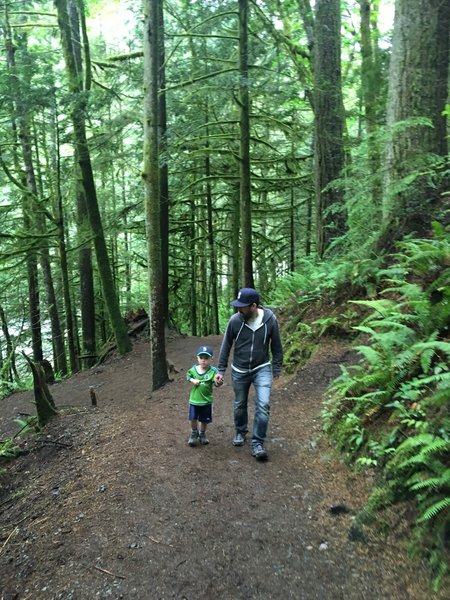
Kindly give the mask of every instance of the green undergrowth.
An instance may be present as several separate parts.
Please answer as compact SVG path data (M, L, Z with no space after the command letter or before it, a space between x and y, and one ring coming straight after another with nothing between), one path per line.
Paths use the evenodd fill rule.
M300 366L304 365L314 352L324 337L332 337L338 339L353 340L356 335L354 327L368 310L364 307L346 302L350 298L367 298L375 293L377 282L375 277L380 263L380 259L354 259L349 257L335 262L304 259L298 266L298 271L287 276L279 283L273 302L282 307L279 312L279 318L283 332L283 340L285 349L284 368L287 373L292 373Z
M324 271L319 263L304 270L301 276L294 276L285 284L292 287L289 310L283 321L288 368L293 369L297 360L305 361L324 334L349 339L360 357L359 363L350 367L341 367L342 373L329 387L323 410L324 430L331 441L350 463L360 468L369 468L375 471L377 484L366 506L356 519L356 526L361 527L371 521L380 519L383 510L406 502L412 506L410 551L426 558L431 570L433 588L437 590L448 573L450 545L450 239L449 230L435 223L433 239L411 239L398 244L396 253L388 257L384 266L376 261L364 261L364 272L357 271L358 278L347 262L334 269L329 263ZM333 273L349 278L349 285L338 278L331 284ZM295 283L302 284L296 291ZM347 288L347 299L342 291Z
M29 432L36 432L39 430L38 425L38 421L36 416L31 416L26 419L15 419L15 421L20 427L19 431L11 437L0 441L0 459L6 459L15 458L24 453L21 447L21 443L26 437Z

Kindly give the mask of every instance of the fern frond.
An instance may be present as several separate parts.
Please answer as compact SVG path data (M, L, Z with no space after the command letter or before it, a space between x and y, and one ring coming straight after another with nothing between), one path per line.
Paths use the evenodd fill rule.
M450 387L450 372L442 372L440 373L436 373L426 377L420 377L416 378L416 385L421 386L439 386Z
M443 468L438 460L434 462L437 464L433 464L432 458L439 454L444 453L450 450L450 440L448 441L436 437L433 441L423 447L422 448L419 453L409 457L398 465L399 470L416 465L425 465L432 470L436 471Z
M417 519L417 523L421 523L429 520L436 517L439 513L449 507L450 507L450 497L445 497L437 502L431 506Z
M421 406L425 409L433 406L437 409L441 407L446 405L450 400L450 386L437 390L433 395L423 399L421 402Z
M364 356L369 363L373 364L380 363L382 359L381 354L371 346L355 346L354 349L358 351L362 355Z
M408 365L412 365L417 359L417 354L411 348L407 348L396 355L394 362L394 367L398 368L402 368Z
M420 361L421 367L424 373L428 373L430 369L432 363L432 359L434 355L434 350L430 348L429 349L425 349L420 355Z
M450 451L450 440L445 440L441 438L436 438L433 443L430 444L423 447L421 451L421 455L426 456L430 454L437 454L443 452Z
M407 325L403 323L398 320L395 320L391 318L381 318L374 321L370 321L373 327L380 328L394 329L401 330L408 333L414 334L414 330ZM406 317L410 315L402 315L402 317ZM395 315L396 317L400 317L400 315Z
M379 313L383 316L386 316L397 306L395 302L387 299L380 299L376 300L353 300L349 302L372 308L375 311Z
M407 483L412 491L428 489L429 488L437 489L446 486L450 486L450 469L446 469L440 476L435 477L431 477L427 479L422 479L411 484L411 480Z
M393 293L393 292L401 294L404 298L404 299L409 301L426 300L426 296L422 287L416 284L407 282L408 281L398 282L398 285L388 288L383 290L383 293Z
M436 438L435 436L429 433L423 433L416 435L409 438L400 444L397 451L398 453L407 450L415 448L422 446L426 444L431 444Z
M418 343L414 344L414 348L418 350L425 350L430 349L434 351L439 351L443 352L448 355L450 355L450 342L445 342L435 340L437 341L430 341Z

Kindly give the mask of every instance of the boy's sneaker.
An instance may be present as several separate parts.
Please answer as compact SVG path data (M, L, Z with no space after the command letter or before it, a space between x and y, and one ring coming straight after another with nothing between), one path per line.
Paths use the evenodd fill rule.
M197 430L192 430L189 437L188 441L188 445L192 447L196 446L199 438L199 434Z
M205 445L209 444L209 441L207 437L205 432L200 432L199 434L199 438L200 444Z
M251 452L252 456L256 458L256 460L263 461L267 460L268 458L268 454L267 452L261 443L257 443L252 445L252 449Z
M245 441L245 434L243 434L239 432L237 432L232 442L234 446L243 446Z

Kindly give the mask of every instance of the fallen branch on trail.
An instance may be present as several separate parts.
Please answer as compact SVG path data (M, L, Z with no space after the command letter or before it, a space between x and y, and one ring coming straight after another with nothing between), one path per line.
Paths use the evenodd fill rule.
M126 579L126 577L125 576L112 573L112 572L102 568L95 565L94 564L94 568L99 571L103 573L107 574L120 579Z

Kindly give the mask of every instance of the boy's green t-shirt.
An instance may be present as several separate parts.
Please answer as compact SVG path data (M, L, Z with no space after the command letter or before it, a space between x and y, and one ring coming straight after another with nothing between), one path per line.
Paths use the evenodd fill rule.
M219 372L216 367L210 366L206 372L202 374L198 372L196 364L186 372L186 379L188 380L192 378L200 380L202 382L197 386L192 385L189 398L189 403L195 405L205 405L213 403L213 388L215 375Z

